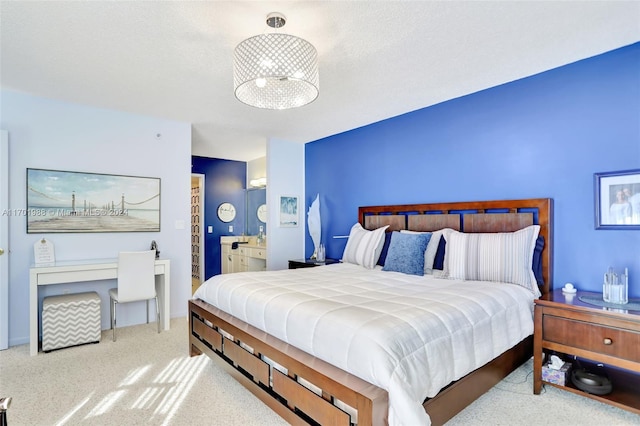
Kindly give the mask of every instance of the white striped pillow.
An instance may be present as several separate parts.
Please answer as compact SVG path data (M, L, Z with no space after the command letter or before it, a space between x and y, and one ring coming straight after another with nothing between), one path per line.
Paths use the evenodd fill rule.
M348 240L343 253L342 261L348 263L357 264L369 269L373 269L376 265L384 244L385 236L385 231L388 227L388 225L372 231L366 230L362 227L360 223L356 223L351 229Z
M533 255L540 225L532 225L518 231L507 233L464 233L453 231L448 235L446 248L448 267L448 277L454 279L501 282L518 284L532 291L537 297L541 296L532 267Z

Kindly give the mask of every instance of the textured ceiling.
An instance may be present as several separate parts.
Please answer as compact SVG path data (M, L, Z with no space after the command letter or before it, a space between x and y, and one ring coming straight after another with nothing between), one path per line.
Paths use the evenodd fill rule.
M139 1L117 2L108 1L36 2L1 1L0 6L0 86L40 96L192 123L193 129L192 152L197 155L246 161L265 156L268 138L304 143L531 75L640 41L640 2L636 1L324 1L205 1L199 2ZM283 111L261 110L241 104L233 96L232 61L234 47L245 38L267 31L265 15L278 10L288 18L283 31L301 37L314 44L319 53L320 95L316 101L299 109Z

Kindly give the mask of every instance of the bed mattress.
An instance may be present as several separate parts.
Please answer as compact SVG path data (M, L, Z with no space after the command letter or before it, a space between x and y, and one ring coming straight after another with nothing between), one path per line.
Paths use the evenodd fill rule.
M206 281L194 294L194 299L201 299L238 318L308 353L386 390L389 396L389 425L430 424L429 419L422 406L424 400L437 394L443 387L485 364L533 333L533 294L525 288L511 284L474 281L461 281L383 271L379 268L369 270L357 265L342 263L313 268L217 275Z

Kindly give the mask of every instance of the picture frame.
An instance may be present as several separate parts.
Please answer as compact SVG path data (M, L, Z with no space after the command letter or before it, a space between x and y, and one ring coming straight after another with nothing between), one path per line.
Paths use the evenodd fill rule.
M640 169L612 172L594 173L595 225L595 229L640 230Z
M295 227L299 226L299 198L296 196L279 196L279 227Z
M27 234L46 233L90 233L113 232L160 232L160 204L161 183L160 178L68 171L27 168L26 173L26 208L24 212Z

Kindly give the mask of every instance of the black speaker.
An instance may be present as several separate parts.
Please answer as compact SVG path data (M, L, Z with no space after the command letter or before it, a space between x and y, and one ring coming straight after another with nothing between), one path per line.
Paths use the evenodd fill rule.
M612 390L612 384L603 369L598 369L598 372L591 371L584 368L577 368L572 371L571 376L572 383L579 389L588 393L598 395L604 395L609 394Z

